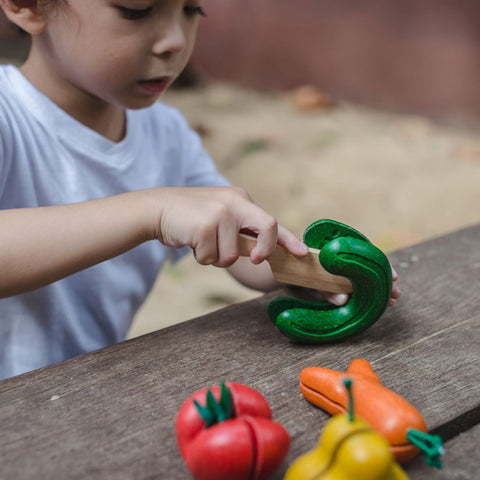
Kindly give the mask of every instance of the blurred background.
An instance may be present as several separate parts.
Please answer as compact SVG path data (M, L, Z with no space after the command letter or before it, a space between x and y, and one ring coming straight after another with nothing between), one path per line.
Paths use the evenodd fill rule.
M475 0L300 0L206 0L207 18L202 18L196 50L186 72L162 100L180 109L202 138L218 167L232 182L247 189L255 201L278 218L280 222L300 236L306 227L322 217L342 221L360 230L386 253L479 222L480 213L480 3ZM197 265L191 257L165 268L132 327L132 337L259 295L234 283L223 270ZM28 52L28 39L23 38L0 16L0 61L19 64ZM400 279L408 264L396 266ZM409 301L407 291L401 301Z

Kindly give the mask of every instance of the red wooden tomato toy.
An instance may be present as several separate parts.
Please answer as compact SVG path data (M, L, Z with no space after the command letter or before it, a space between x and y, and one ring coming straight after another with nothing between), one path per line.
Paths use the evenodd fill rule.
M270 408L264 397L257 391L245 385L232 382L218 386L201 389L190 396L179 409L176 421L176 434L180 452L192 474L198 480L259 480L266 479L277 469L284 459L290 446L289 434L283 426L273 421Z

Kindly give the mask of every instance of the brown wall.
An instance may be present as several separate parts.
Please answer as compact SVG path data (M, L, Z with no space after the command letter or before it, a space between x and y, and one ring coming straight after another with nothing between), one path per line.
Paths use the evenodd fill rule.
M440 115L480 115L480 2L476 0L207 0L206 5L208 17L203 20L193 63L197 70L216 78L231 80L254 87L283 89L310 83L337 97L351 101L397 110Z
M214 78L230 80L252 87L283 89L310 83L338 98L389 109L438 115L480 115L480 0L207 0L205 6L209 17L203 19L196 50L192 63L197 70ZM19 41L0 14L0 56L25 52L25 42Z

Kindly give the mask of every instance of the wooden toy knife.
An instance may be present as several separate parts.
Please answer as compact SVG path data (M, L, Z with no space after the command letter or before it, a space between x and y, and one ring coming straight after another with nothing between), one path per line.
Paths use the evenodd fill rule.
M309 248L309 253L303 257L299 257L292 254L283 246L277 244L273 253L267 260L269 263L275 279L280 282L309 288L321 291L335 293L352 293L352 283L345 277L334 275L326 271L319 261L319 254L320 250ZM249 256L257 241L256 238L242 233L239 236L239 246L240 256Z

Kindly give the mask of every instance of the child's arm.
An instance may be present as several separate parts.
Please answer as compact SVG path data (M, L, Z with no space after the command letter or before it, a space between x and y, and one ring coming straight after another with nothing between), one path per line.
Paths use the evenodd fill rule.
M281 238L277 236L277 225L276 220L251 201L246 193L239 189L230 187L194 188L177 188L171 187L144 190L70 205L6 210L0 212L0 297L14 295L43 286L125 252L146 241L157 239L169 247L191 246L198 263L229 267L238 257L237 235L241 229L248 228L258 233L258 243L251 256L252 261L260 263L271 254L278 239L294 254L299 255L306 253L306 246L291 233L282 229Z
M307 254L308 248L289 231L277 225L276 220L251 201L243 190L232 187L216 187L182 188L168 187L143 190L70 205L4 210L0 210L0 298L18 294L41 287L123 253L147 241L157 239L165 245L173 247L191 246L198 263L227 267L235 278L249 287L267 291L279 286L274 280L268 263L263 261L271 255L277 242L285 246L292 254L300 256ZM238 235L241 229L248 229L258 234L257 248L253 249L250 258L242 258L238 261ZM329 300L337 304L346 303L347 296L327 295ZM399 289L394 285L392 302L401 295Z

